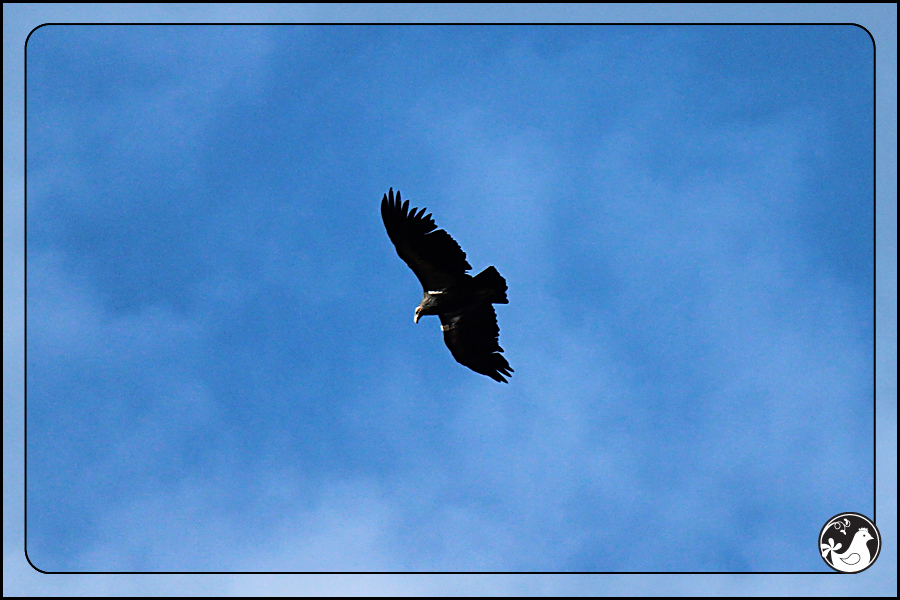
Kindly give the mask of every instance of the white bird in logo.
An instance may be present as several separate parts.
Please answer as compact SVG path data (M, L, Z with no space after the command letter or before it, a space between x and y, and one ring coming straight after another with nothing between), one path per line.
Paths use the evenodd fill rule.
M867 567L872 559L866 541L874 539L867 528L861 528L854 536L848 549L844 552L839 554L837 551L843 545L839 543L835 545L833 538L828 538L829 545L822 545L823 557L830 551L832 555L831 564L839 571L852 573L857 572Z

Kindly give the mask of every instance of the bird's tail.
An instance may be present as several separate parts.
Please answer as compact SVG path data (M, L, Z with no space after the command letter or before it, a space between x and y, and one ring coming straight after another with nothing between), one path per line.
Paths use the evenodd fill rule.
M486 289L494 292L490 298L490 303L508 304L506 292L508 288L505 280L499 273L494 266L490 266L474 277L474 281L477 285L477 289Z

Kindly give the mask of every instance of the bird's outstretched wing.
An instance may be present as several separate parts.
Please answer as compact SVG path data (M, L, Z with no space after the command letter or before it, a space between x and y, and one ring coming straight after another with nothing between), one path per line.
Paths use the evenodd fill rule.
M401 203L400 191L395 198L391 187L389 194L385 194L381 204L381 213L387 232L399 255L415 273L425 290L441 290L452 286L468 276L465 272L473 267L466 260L465 253L454 239L445 231L437 228L431 214L423 215L427 209L423 208L417 213L418 207L408 211L409 201Z
M499 329L494 308L489 304L481 304L460 314L454 315L440 315L445 343L456 360L474 371L487 376L499 382L508 383L504 376L509 377L513 371L505 357L500 354L503 350L499 344Z

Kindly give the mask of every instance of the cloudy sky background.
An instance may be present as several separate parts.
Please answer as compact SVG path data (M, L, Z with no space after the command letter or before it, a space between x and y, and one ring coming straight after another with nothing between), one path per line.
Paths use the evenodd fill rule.
M859 27L54 27L37 29L28 44L28 354L17 368L28 367L28 557L45 571L828 571L813 549L821 524L841 510L873 513L873 48ZM477 271L493 263L510 283L510 304L498 308L502 344L516 372L506 387L457 365L443 345L436 319L411 320L421 289L384 234L377 203L389 185L399 189L459 241ZM627 579L542 578L504 587L494 578L457 580L458 591L586 593L664 591L634 576ZM832 576L806 591L876 592L896 587L895 550L888 548L863 587L841 587ZM353 582L322 579L268 579L271 593L354 591ZM877 510L882 532L896 532L896 476L877 480L895 496ZM376 579L384 593L424 593L429 580ZM734 580L706 576L684 591L728 593ZM5 547L20 554L22 529L5 531ZM240 594L243 582L234 576L211 591ZM129 590L129 579L106 579L100 592ZM33 588L19 575L16 591L59 593L59 587ZM20 402L22 388L4 383L5 402ZM182 578L155 591L189 593ZM896 370L880 393L896 399ZM897 462L894 442L878 459ZM895 407L879 408L879 416L896 420Z

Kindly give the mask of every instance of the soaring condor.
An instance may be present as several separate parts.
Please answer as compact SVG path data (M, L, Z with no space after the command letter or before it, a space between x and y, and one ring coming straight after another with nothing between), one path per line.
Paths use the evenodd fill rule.
M426 208L408 210L409 201L401 203L399 189L395 199L392 188L384 195L381 205L381 213L387 232L399 255L415 273L423 287L423 299L415 310L414 322L424 315L438 315L445 342L456 361L476 372L505 383L513 370L501 353L502 349L498 343L499 329L492 304L508 304L506 281L492 265L474 277L465 272L473 268L466 260L466 254L447 232L437 228L431 214L424 215Z

